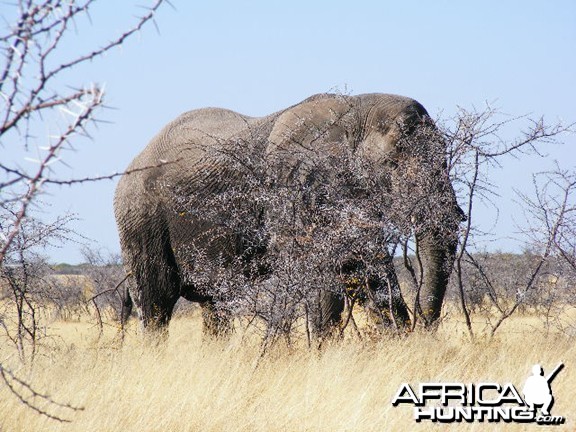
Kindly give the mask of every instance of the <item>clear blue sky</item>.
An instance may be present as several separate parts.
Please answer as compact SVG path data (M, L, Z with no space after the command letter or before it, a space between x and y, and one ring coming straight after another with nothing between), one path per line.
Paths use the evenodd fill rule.
M576 4L573 0L393 1L190 1L172 0L175 10L167 5L157 13L158 33L152 25L120 48L66 77L73 86L93 82L105 84L107 104L115 109L101 112L99 117L111 122L92 130L93 141L78 140L75 152L64 155L68 166L57 167L61 178L101 175L122 170L164 124L184 111L205 106L227 107L250 115L264 115L297 102L314 93L336 90L353 93L378 92L403 94L419 100L433 116L442 111L449 116L460 106L470 108L491 101L505 113L543 115L550 121L576 122ZM112 208L115 180L80 186L51 188L44 200L52 203L51 215L69 211L79 216L73 227L99 247L115 252L120 251ZM576 140L573 136L564 138L565 145L548 150L550 159L511 160L493 175L502 197L497 201L501 211L495 232L503 239L491 246L504 250L517 250L518 245L506 237L512 235L519 208L513 202L512 187L530 190L531 173L549 167L555 158L566 168L576 167ZM71 56L79 47L94 48L131 23L133 15L139 13L132 3L103 1L92 13L92 22L79 22L76 36L67 47ZM71 243L50 252L52 262L81 262L78 244ZM483 227L492 229L495 215L482 209Z

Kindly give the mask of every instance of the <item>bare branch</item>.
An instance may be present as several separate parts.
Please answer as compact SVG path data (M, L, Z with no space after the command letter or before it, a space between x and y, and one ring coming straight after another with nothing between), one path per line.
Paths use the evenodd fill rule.
M84 410L84 408L71 405L71 404L58 402L48 395L37 391L31 385L17 377L13 372L6 368L0 363L0 376L11 392L14 395L26 406L36 412L53 420L66 423L72 421L54 414L53 414L46 410L39 407L35 400L40 399L48 403L49 406L63 408L76 412ZM21 388L16 388L15 384L19 386Z

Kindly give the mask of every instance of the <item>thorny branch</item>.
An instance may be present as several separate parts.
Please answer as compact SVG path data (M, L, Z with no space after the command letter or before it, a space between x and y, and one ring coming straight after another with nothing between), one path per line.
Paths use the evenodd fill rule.
M34 355L39 332L39 316L37 309L49 291L42 273L38 268L36 250L51 242L70 235L65 223L70 217L59 217L54 223L44 223L32 217L32 210L49 185L76 184L117 177L117 173L107 176L60 180L56 176L56 168L64 149L72 149L72 142L79 136L89 136L88 128L97 121L96 114L103 106L104 90L96 84L70 85L67 73L77 69L81 64L88 63L119 47L154 19L156 12L168 0L153 0L142 16L136 18L134 25L99 47L66 58L65 44L75 35L75 25L81 20L90 18L90 12L99 1L95 0L73 1L51 0L18 0L3 18L6 24L0 39L0 148L9 152L0 163L0 279L2 291L6 285L11 288L10 295L4 299L7 306L14 307L14 311L4 310L0 315L0 323L8 338L18 346L22 361L26 361L24 346L30 344L30 355ZM36 392L30 385L19 379L0 362L0 374L12 393L33 410L54 420L67 421L38 404L40 399L49 406L80 410L70 405L57 403L47 395ZM46 145L41 145L38 136L42 124L49 124L53 131ZM33 161L33 169L23 168L18 159ZM16 334L6 322L16 316Z
M473 250L475 241L480 234L473 225L475 202L489 200L496 193L489 179L487 167L500 166L505 157L516 157L521 154L532 153L542 156L545 145L556 144L560 135L574 132L574 123L567 126L560 123L549 125L541 118L534 121L526 116L497 121L498 111L488 106L484 111L468 111L461 109L455 120L453 129L445 128L445 134L449 145L448 156L449 168L454 182L461 193L460 202L465 204L467 223L461 236L455 264L457 285L461 304L470 334L473 335L469 313L466 303L464 273L468 279L476 272L480 283L499 313L499 317L491 327L491 336L495 333L505 320L514 314L525 301L529 292L539 289L538 279L550 259L558 252L568 263L573 258L575 250L573 241L576 224L574 218L570 219L574 211L574 174L561 170L558 166L555 171L538 175L534 178L535 199L520 195L535 224L526 233L543 233L531 243L539 251L539 257L527 272L528 276L521 286L517 286L515 299L510 307L503 306L506 300L498 297L495 287L499 282L491 279L490 271L476 258ZM502 139L503 128L512 126L519 120L529 121L528 128L520 133L520 137L512 140ZM536 179L545 176L545 184L542 188ZM550 190L552 184L557 186L555 191Z
M17 377L13 372L6 368L0 363L0 375L5 384L9 387L10 391L25 405L34 411L51 419L61 422L71 422L71 421L60 416L49 412L48 410L41 408L37 401L41 400L53 407L67 409L75 412L84 410L84 407L77 407L67 403L61 403L57 402L49 395L37 391L28 383Z

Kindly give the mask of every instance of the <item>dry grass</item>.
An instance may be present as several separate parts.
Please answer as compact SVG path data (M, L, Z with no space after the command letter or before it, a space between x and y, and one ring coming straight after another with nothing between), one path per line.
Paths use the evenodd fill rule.
M326 347L321 351L296 348L278 347L258 362L259 346L254 339L236 335L226 343L202 342L198 317L179 317L172 322L169 342L163 350L150 349L143 345L133 326L123 348L114 343L112 330L98 341L96 328L86 323L56 323L52 330L62 338L37 363L32 371L24 377L58 401L66 401L85 408L81 413L47 407L51 412L70 419L72 423L59 423L36 414L13 397L4 386L0 386L0 431L363 431L450 430L543 430L536 425L472 424L438 425L429 423L417 424L412 419L412 408L405 406L394 408L390 402L402 382L448 381L513 383L520 389L535 362L541 362L547 371L563 360L567 366L553 383L556 402L553 413L567 417L567 423L553 430L576 430L576 375L572 361L576 356L573 340L561 335L545 337L543 332L535 330L538 323L533 319L521 317L509 321L495 340L482 339L473 343L467 341L462 324L454 317L448 320L436 334L414 334L409 337L378 342L362 342L352 339ZM0 359L9 354L3 346Z

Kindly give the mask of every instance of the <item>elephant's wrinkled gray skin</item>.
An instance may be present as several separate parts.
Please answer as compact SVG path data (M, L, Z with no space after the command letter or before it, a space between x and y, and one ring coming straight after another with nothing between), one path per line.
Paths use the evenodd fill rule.
M436 130L425 109L416 101L400 96L381 94L350 96L320 94L282 111L262 118L252 118L228 110L209 108L187 112L168 124L133 161L117 187L115 198L115 211L125 264L137 281L130 293L145 331L164 329L169 322L175 302L181 297L204 305L205 323L221 322L214 317L213 298L186 283L183 271L186 266L185 245L209 232L211 221L181 217L174 202L183 191L197 203L239 181L231 171L212 155L211 151L234 141L261 140L263 153L268 159L279 159L278 170L286 170L286 178L310 173L315 163L303 148L320 148L322 152L336 152L343 146L352 146L355 153L365 160L381 164L383 170L391 170L414 161L404 139L424 128ZM428 324L439 318L442 303L456 248L456 231L462 216L451 185L442 163L416 163L413 173L431 179L442 198L440 206L450 209L444 221L431 223L422 220L416 233L423 265L423 284L420 296L421 315ZM325 314L318 327L324 327L337 322L342 309L339 298L325 294L322 309ZM392 299L394 312L401 325L407 326L409 321L407 308L397 288ZM212 245L214 256L232 256L238 253L237 247L224 241ZM313 133L310 125L328 125L322 134ZM391 266L389 281L397 287L396 276ZM376 290L381 281L372 281L369 285ZM342 121L329 121L336 117Z

